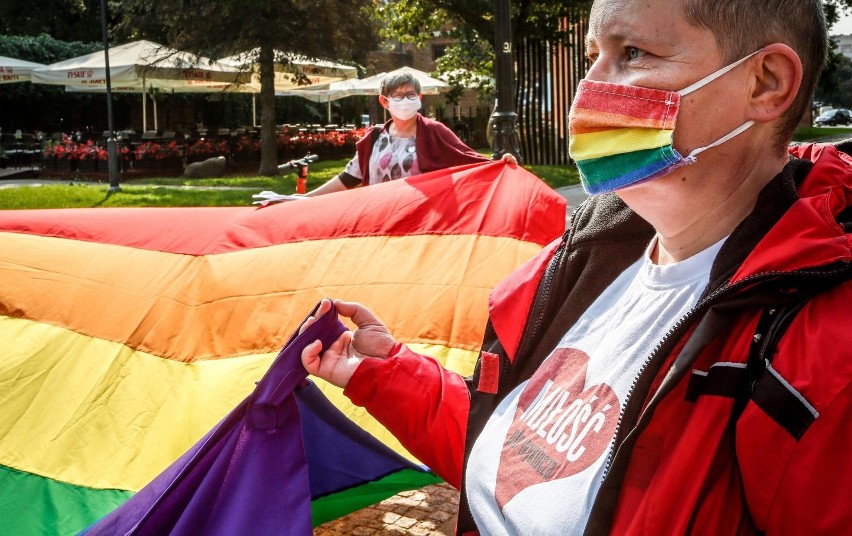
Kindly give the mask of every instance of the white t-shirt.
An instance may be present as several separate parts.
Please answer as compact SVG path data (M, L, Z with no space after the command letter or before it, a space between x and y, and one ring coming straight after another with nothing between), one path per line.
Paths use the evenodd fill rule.
M541 536L583 533L605 470L623 408L641 368L670 329L693 308L707 284L712 263L725 240L675 265L652 265L649 256L654 240L640 259L624 271L587 310L529 380L516 387L495 410L473 447L465 474L467 495L476 524L483 535L522 534Z
M370 177L369 185L375 184L419 174L419 170L416 155L416 137L403 138L391 136L384 128L380 133L373 147L369 163ZM348 174L360 179L362 177L357 154L347 165L344 171Z

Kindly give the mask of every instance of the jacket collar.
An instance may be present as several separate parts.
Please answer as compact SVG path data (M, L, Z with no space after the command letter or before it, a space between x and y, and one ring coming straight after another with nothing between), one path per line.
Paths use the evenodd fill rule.
M852 199L852 158L838 151L833 145L811 144L791 147L790 153L794 158L781 174L767 188L762 195L774 191L791 200L788 207L763 235L729 281L735 283L754 274L769 272L785 273L816 269L839 262L852 263L852 237L837 218L845 218ZM759 201L754 211L744 223L748 224L748 219L761 220L761 211L773 209L771 204Z

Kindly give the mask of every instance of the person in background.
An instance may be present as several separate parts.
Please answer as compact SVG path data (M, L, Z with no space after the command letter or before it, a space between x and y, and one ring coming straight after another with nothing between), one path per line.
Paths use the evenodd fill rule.
M391 431L412 454L461 491L457 533L464 535L744 535L852 535L852 280L852 160L831 145L789 145L810 100L826 56L828 40L821 0L594 0L586 36L590 69L580 84L569 116L570 150L590 197L572 215L568 232L492 290L485 337L473 376L467 380L407 348L362 304L335 301L337 312L358 326L324 349L318 340L305 348L301 358L308 371L335 384ZM319 313L331 310L326 298Z
M372 127L356 145L356 154L343 171L319 187L303 195L310 197L346 190L355 187L381 183L449 167L489 161L486 157L478 153L466 145L445 125L420 114L421 102L421 84L412 73L404 71L388 76L382 81L379 102L391 114L391 119L381 127ZM501 159L513 164L518 163L512 154L506 153Z

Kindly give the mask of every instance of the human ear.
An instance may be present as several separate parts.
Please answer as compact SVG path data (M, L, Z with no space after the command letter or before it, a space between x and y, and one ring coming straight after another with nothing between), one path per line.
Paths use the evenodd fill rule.
M753 64L752 77L753 86L750 93L749 110L749 119L759 122L770 122L782 116L792 104L796 97L802 82L803 70L802 63L797 53L787 45L779 43L775 43L764 47L757 53Z
M379 95L378 99L383 108L387 109L388 107L388 101L387 97L383 95Z

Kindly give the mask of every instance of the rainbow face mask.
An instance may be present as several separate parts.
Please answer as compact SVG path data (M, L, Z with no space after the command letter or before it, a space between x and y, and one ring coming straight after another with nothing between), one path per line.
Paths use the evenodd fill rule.
M757 51L719 70L678 92L587 80L581 80L569 114L569 154L579 168L582 184L587 194L598 194L612 191L668 174L675 169L695 162L699 153L728 141L753 125L753 121L747 122L710 145L692 150L685 158L673 147L673 135L681 97L702 87L731 70L754 55Z

